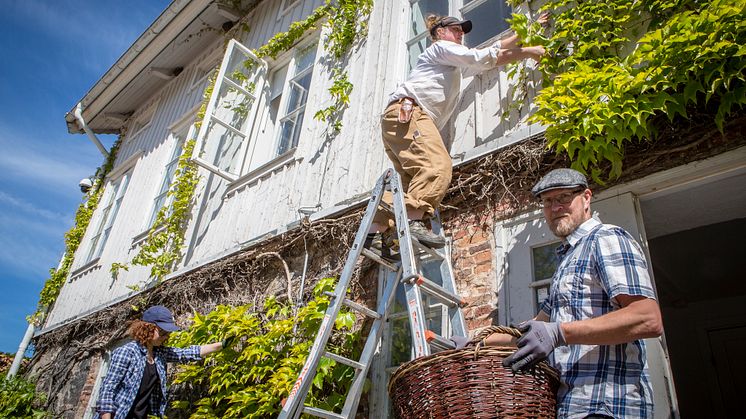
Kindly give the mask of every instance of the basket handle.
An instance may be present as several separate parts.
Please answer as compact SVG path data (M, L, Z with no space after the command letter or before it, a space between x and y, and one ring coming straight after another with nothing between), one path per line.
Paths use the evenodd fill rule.
M513 336L517 338L521 338L522 334L518 329L510 327L496 325L498 326L490 326L486 328L481 331L471 339L469 343L476 344L484 340L493 334L498 333L508 334Z

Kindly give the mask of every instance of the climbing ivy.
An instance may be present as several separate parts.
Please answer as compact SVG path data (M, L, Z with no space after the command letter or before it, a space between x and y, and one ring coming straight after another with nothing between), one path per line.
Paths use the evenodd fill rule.
M167 193L171 198L170 203L160 208L146 238L140 248L139 253L132 259L132 265L151 266L150 278L161 281L168 273L172 272L177 262L181 259L186 230L191 213L196 187L200 179L197 166L192 160L196 139L189 139L185 143L175 171L174 178ZM210 77L208 84L203 93L203 100L197 115L194 132L198 132L205 115L207 103L216 83L216 74ZM116 277L120 269L128 270L129 265L120 263L113 263L111 267L111 275ZM135 291L140 290L140 285L130 287Z
M570 157L574 168L591 173L595 180L602 182L604 166L609 163L608 177L614 178L621 174L625 145L635 141L654 141L661 123L666 119L675 126L688 116L688 109L696 108L712 116L717 127L722 130L726 116L746 103L746 25L744 21L746 3L739 0L715 0L706 2L694 0L612 0L601 2L587 1L549 0L541 8L552 12L554 32L549 36L535 35L532 42L546 45L549 53L542 61L546 85L535 100L537 111L529 120L547 125L546 136L549 147ZM513 26L519 33L527 33L526 22L514 19ZM521 2L511 1L514 6Z
M173 408L187 410L192 418L257 418L276 417L282 407L280 402L287 397L308 355L329 303L329 297L322 293L334 290L335 278L325 278L318 282L313 291L314 298L294 314L292 307L269 296L260 308L249 305L233 307L220 306L205 316L195 314L192 325L187 331L172 334L168 344L183 347L194 344L205 344L228 338L234 341L229 347L213 355L202 365L187 365L179 370L173 384L187 383L191 386L206 388L206 393L193 405L186 401L173 402ZM307 404L327 410L341 410L345 396L352 383L354 369L327 358L322 358L309 396L306 400ZM335 321L335 328L327 346L333 352L348 358L358 359L361 347L360 331L352 331L356 320L353 313L343 307Z
M74 257L102 195L105 178L112 168L122 141L122 135L113 144L103 165L97 170L96 177L92 187L86 194L83 201L77 209L73 226L64 236L65 240L65 253L58 267L50 269L50 277L46 280L41 292L36 312L28 318L29 323L41 324L48 309L56 300L62 287L69 276Z

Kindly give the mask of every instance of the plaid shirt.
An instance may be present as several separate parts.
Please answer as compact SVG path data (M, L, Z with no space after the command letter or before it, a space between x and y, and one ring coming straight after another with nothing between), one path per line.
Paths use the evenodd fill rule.
M132 406L140 386L144 372L146 362L147 348L134 340L114 350L109 368L102 385L95 418L99 418L102 413L112 413L113 419L124 419ZM160 384L160 391L155 391L151 394L149 415L164 416L167 402L167 388L166 384L167 370L167 362L183 363L200 360L200 346L196 345L187 348L155 347L153 353Z
M623 228L603 224L592 218L578 227L558 250L561 261L553 278L548 298L540 309L549 316L552 322L568 322L598 317L621 308L615 297L619 295L641 296L655 298L644 255L637 242ZM591 414L600 414L620 418L647 418L653 415L652 388L649 381L644 340L637 340L617 345L569 345L556 348L547 360L560 371L561 383L558 392L558 418L583 418Z

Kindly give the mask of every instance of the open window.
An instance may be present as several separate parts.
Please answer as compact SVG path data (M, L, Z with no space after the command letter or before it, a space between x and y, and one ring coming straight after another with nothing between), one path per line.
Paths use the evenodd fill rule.
M472 47L479 46L509 28L507 20L512 14L512 8L507 4L505 0L463 0L463 6L459 9L464 20L471 20L473 24L473 28L471 32L465 35L465 45Z
M196 152L193 160L202 167L230 181L238 179L244 170L250 134L256 117L259 95L263 88L267 70L267 64L256 56L247 48L235 40L231 40L222 61L213 91L208 102L203 122L197 137Z

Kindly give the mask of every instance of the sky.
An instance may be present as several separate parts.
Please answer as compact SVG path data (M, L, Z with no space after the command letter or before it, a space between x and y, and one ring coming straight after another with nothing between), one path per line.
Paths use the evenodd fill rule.
M78 187L79 181L94 174L97 167L103 163L103 156L84 134L68 134L64 117L169 4L167 0L0 0L3 12L0 16L0 146L0 320L0 352L16 353L27 327L26 317L36 310L39 294L51 268L56 267L64 251L64 233L71 228L76 210L83 196ZM115 139L113 135L98 135L108 149Z

